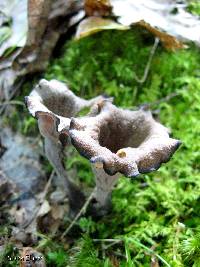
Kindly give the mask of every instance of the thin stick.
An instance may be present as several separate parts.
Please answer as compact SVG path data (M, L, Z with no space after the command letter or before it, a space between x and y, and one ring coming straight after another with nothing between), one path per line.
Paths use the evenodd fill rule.
M87 209L88 206L93 198L96 191L96 186L84 204L73 220L69 226L64 232L61 237L62 238L64 238L65 235L67 235L77 221L80 217L80 216L84 214Z
M55 174L55 170L53 170L51 174L49 179L48 180L48 181L45 186L44 191L43 189L42 195L40 199L40 203L43 203L44 199L45 199L49 189L51 185L51 183Z
M93 239L94 242L117 242L115 241L119 242L122 242L124 240L120 239Z
M179 93L174 92L170 94L165 97L164 97L153 102L141 104L140 107L145 108L149 108L151 106L158 105L164 102L168 102L169 101L173 98L180 95Z
M11 101L7 101L0 103L0 106L11 105L18 105L25 106L25 105L22 101L14 100L9 100Z
M169 101L175 97L180 96L180 93L174 92L172 93L171 93L165 97L164 97L153 102L145 103L141 104L137 106L127 107L125 108L132 110L137 110L139 108L147 109L155 105L158 105L164 102L164 103Z
M145 68L144 73L142 78L138 78L138 77L135 73L135 77L134 77L137 82L142 84L146 81L150 68L153 57L158 46L159 42L159 38L157 37L156 36L154 43L154 44L150 52L149 58L147 64Z
M122 242L121 240L116 240L114 241L108 245L105 245L104 248L106 250L110 247L111 247Z

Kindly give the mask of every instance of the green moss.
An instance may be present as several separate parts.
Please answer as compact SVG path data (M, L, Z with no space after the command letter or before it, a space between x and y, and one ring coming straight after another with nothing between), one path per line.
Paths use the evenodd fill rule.
M125 32L107 31L96 34L91 37L82 39L79 41L71 41L63 49L64 55L59 59L54 61L47 70L46 78L50 79L55 77L61 80L66 81L72 90L82 96L89 97L95 96L96 94L105 93L115 97L116 104L132 106L135 100L138 87L137 83L134 83L134 77L135 73L139 76L143 75L144 68L149 55L150 45L144 46L143 40L137 31L129 31L124 34ZM147 43L150 43L151 38L147 39Z
M188 11L195 15L200 16L200 4L199 0L188 0L188 4L187 9Z
M199 105L200 99L198 92L200 88L199 77L199 51L194 47L174 53L169 53L160 48L154 57L148 78L142 87L134 80L134 72L141 78L146 64L151 46L142 36L135 32L119 33L114 31L99 34L82 40L78 42L72 42L68 44L63 57L55 61L46 73L48 78L57 77L68 82L71 88L82 96L90 97L102 92L115 96L115 103L121 106L130 106L157 100L173 92L181 94L167 103L163 103L153 107L160 110L160 120L173 130L173 135L183 141L183 145L170 162L154 173L143 177L132 183L125 178L121 179L113 193L113 213L96 225L96 231L99 238L114 238L120 235L133 237L150 247L156 244L156 251L173 266L184 266L184 255L181 251L181 242L188 239L192 232L191 228L198 227L199 202L200 190L199 159L200 143L196 138L200 132L198 120L200 113ZM144 254L143 250L137 246L130 250L135 266L145 266L150 263L150 256ZM178 220L186 225L185 229L178 231ZM94 233L94 224L90 234ZM146 187L141 187L144 182ZM178 238L174 238L178 234Z
M13 267L18 266L19 264L19 253L18 249L13 246L9 241L2 249L0 253L0 266Z
M18 131L18 132L27 136L34 136L38 135L38 131L37 122L33 117L31 117L24 103L24 97L28 95L30 95L29 94L33 88L33 84L35 84L36 78L31 80L30 80L23 84L22 89L21 87L20 95L16 97L15 98L12 105L12 100L11 102L10 113L3 117L3 122L5 126L11 127L14 131Z
M185 263L185 253L191 254L192 245L185 250L182 244L192 244L192 238L199 226L200 198L200 142L198 137L200 133L199 119L200 115L200 54L198 49L192 45L186 50L180 50L174 53L165 51L160 45L154 56L148 77L143 85L137 83L135 76L142 77L153 42L146 34L135 31L120 32L114 31L106 31L83 39L79 41L71 41L64 47L62 57L52 61L46 73L46 79L55 78L65 81L75 93L87 98L103 93L115 97L115 104L124 107L129 107L158 100L174 92L179 94L170 101L151 106L152 108L159 111L159 118L162 123L172 129L173 136L183 142L181 147L167 164L162 166L158 172L142 176L133 181L122 177L113 193L113 212L96 223L86 217L80 220L81 229L93 238L108 238L127 237L134 238L149 248L154 246L156 252L172 266L192 266ZM133 266L150 266L151 257L140 246L132 245L128 249ZM116 245L103 252L109 254L117 249L121 254L125 253L124 246ZM73 159L80 173L85 167L78 156ZM101 248L95 245L95 257L101 258ZM129 266L123 258L119 257L120 266ZM87 167L82 174L87 179L89 171ZM195 257L192 264L198 264L199 258ZM184 227L180 228L180 221ZM83 250L85 245L80 245ZM80 168L79 164L83 164Z

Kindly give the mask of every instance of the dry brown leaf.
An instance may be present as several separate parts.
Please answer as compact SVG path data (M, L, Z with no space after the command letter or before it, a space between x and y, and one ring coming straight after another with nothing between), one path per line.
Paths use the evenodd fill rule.
M43 34L47 24L48 17L51 7L51 1L49 0L29 0L28 3L28 20L29 28L27 40L26 45L36 45L40 40Z
M95 0L97 1L91 0L85 0L84 3L84 7L85 11L88 16L107 16L111 15L112 11L112 7L109 0Z
M60 219L55 220L52 216L51 212L50 211L49 213L41 217L38 216L37 219L36 224L37 222L37 230L43 233L47 233L51 232L51 234L55 233L59 226L61 222L61 220Z
M181 42L173 36L167 33L163 32L156 28L151 26L151 25L143 20L137 22L131 25L134 26L138 26L144 28L155 36L158 37L163 44L165 48L169 50L173 50L177 49L184 48L184 46L182 42Z
M27 39L26 44L21 53L16 58L13 64L13 68L18 71L21 75L28 73L38 72L44 70L47 65L53 49L55 46L61 34L65 33L68 29L68 24L72 15L79 11L82 4L80 0L79 1L67 0L69 1L59 0L54 2L50 0L30 0L28 3L28 35Z
M113 21L113 20L97 17L93 16L95 17L91 17L84 19L79 25L76 34L76 39L80 39L80 38L88 36L100 31L105 30L126 30L130 28L122 25Z
M10 100L18 89L21 88L21 84L23 80L17 78L26 74L44 71L48 64L49 59L56 44L61 35L66 33L69 28L81 20L84 16L84 12L81 8L83 7L83 1L79 0L75 1L71 0L59 0L55 1L47 0L25 0L21 1L19 0L13 2L20 2L19 9L16 14L20 14L20 20L21 22L21 12L28 10L28 14L25 14L25 17L28 17L28 33L23 35L27 41L24 47L25 41L22 43L18 38L22 35L21 31L14 29L15 33L14 44L16 46L23 46L23 48L18 49L15 53L10 52L9 58L4 59L0 58L0 100ZM28 2L28 9L23 4L24 1ZM1 46L0 53L1 55L1 50L4 51L3 46ZM22 23L23 29L26 23ZM7 42L4 43L7 47ZM11 1L5 0L3 0L9 2ZM1 3L0 8L1 10Z
M64 211L63 206L60 206L56 204L52 206L51 210L52 216L55 220L60 219L62 219L64 215L65 209Z
M38 216L41 217L47 214L48 214L51 209L51 208L48 201L46 200L45 200L40 208L39 213L38 211Z
M46 232L44 233L50 232L53 234L56 232L62 222L64 215L68 210L68 205L61 205L55 204L55 203L50 206L47 200L45 200L41 207L36 219L37 227L41 232Z
M126 30L130 29L130 27L122 25L110 19L101 18L101 17L100 17L95 16L84 19L78 26L75 39L79 39L88 36L100 31L107 30ZM185 47L183 43L173 36L154 27L150 25L150 24L143 20L142 20L130 25L133 27L137 26L145 29L150 33L159 38L165 48L172 51Z
M20 207L22 208L16 210L15 213L14 215L13 213L15 220L15 222L20 225L21 224L23 224L27 217L27 212L25 208L24 207Z
M130 25L139 21L143 20L150 24L153 27L155 27L177 38L182 41L190 41L195 42L199 47L200 43L200 21L198 17L193 15L186 10L186 1L176 1L168 0L164 1L152 0L139 0L135 1L131 0L110 0L111 4L113 8L113 14L118 18L118 22L124 25L130 26ZM171 11L177 10L176 15Z

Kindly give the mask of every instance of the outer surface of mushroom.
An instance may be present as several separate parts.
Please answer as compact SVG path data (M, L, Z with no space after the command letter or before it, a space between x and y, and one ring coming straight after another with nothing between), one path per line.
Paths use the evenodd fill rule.
M25 97L26 104L29 111L32 116L38 118L38 124L41 134L45 137L53 139L58 139L61 133L67 134L69 128L70 120L69 118L76 115L79 111L86 107L89 107L98 101L104 98L101 96L97 97L90 100L86 100L76 96L64 83L54 80L49 81L42 79L39 83L33 90L28 97Z
M75 115L82 109L90 106L97 101L104 98L101 96L89 100L85 100L76 96L73 92L69 90L67 86L61 82L54 80L49 81L42 79L39 83L33 90L28 97L25 98L26 104L29 111L38 121L38 126L41 133L45 140L45 152L48 159L56 171L61 188L63 190L68 194L71 210L71 214L76 213L82 205L84 201L84 196L80 189L73 183L72 183L68 177L62 162L62 152L64 147L68 141L68 131L70 123L70 117Z
M96 202L96 204L94 204L95 211L95 215L100 216L105 215L110 210L111 206L111 196L112 190L121 174L117 173L117 174L111 176L106 173L105 172L101 166L95 166L93 163L92 165L92 169L95 177L96 183L96 190L94 196L94 198Z
M118 108L108 101L104 100L94 106L90 115L89 116L71 120L69 133L73 144L80 153L96 165L102 164L103 168L108 175L113 175L119 172L128 177L134 177L142 173L147 173L158 169L162 163L167 162L179 146L181 142L177 140L170 138L168 129L154 120L150 112L142 110L135 111L125 110Z

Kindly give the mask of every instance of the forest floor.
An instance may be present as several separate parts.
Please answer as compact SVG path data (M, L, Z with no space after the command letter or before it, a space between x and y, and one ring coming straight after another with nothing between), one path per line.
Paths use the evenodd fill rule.
M61 240L62 233L69 224L67 213L54 236L46 229L37 233L39 241L33 246L45 256L48 266L68 267L112 267L153 266L196 267L200 266L200 141L200 49L193 44L187 44L187 48L171 52L166 51L160 42L153 57L149 72L143 82L139 83L137 77L142 77L154 42L154 37L136 29L125 31L104 31L77 41L72 40L66 43L56 58L52 59L45 73L41 76L48 80L55 79L66 82L72 91L85 98L90 98L100 94L105 94L114 97L114 104L124 108L137 108L142 105L147 104L157 119L171 130L173 137L182 141L182 145L167 164L163 165L158 171L131 179L121 177L112 193L112 212L100 219L96 220L89 216L82 216L76 223L67 237ZM7 117L3 118L4 127L12 126L13 131L18 131L22 136L38 138L37 122L29 116L25 106L19 105ZM69 171L73 168L76 172L78 184L90 189L95 185L89 162L81 157L76 151L72 149L70 158L64 163ZM10 238L13 221L2 212L0 230L1 238L8 241L1 252L0 266L12 267L17 265L16 261L7 261L8 255L18 255L18 251ZM22 93L14 99L20 102L31 90L40 77L36 77L24 84ZM42 168L48 178L51 174L52 168L45 158L41 155ZM37 144L42 148L40 136Z

